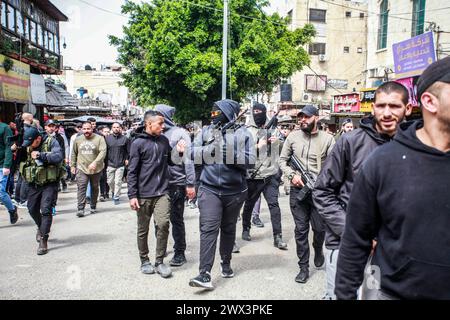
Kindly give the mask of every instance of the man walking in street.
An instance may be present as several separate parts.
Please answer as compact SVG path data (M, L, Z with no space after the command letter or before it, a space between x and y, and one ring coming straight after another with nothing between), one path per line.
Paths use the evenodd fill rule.
M99 181L104 165L104 160L106 156L106 144L104 138L98 134L94 134L91 122L84 122L82 128L83 135L76 138L72 152L71 165L71 170L72 174L77 174L77 182L78 190L77 194L78 204L78 208L77 217L84 217L84 211L86 203L86 189L89 182L92 190L92 196L90 202L90 214L96 214L96 207L99 191Z
M278 201L280 180L278 160L280 145L280 141L270 132L265 127L268 121L267 116L267 110L265 105L258 103L254 103L251 113L248 128L254 140L258 157L254 168L248 171L249 180L247 180L248 188L248 192L242 215L242 222L243 226L242 239L246 241L251 241L251 237L250 233L252 212L256 204L262 193L267 202L271 218L273 232L274 246L279 249L283 250L287 250L287 245L282 238L281 213Z
M47 243L52 223L52 209L57 199L59 180L65 172L63 164L64 159L62 150L58 142L53 136L47 134L43 137L35 127L30 127L25 130L23 143L21 148L18 153L18 157L20 162L20 171L23 177L28 184L29 190L27 202L28 210L38 228L36 236L36 241L40 243L37 252L38 255L45 255L48 251L48 247Z
M417 83L417 91L424 119L401 124L393 141L377 148L366 161L356 178L348 206L346 221L337 264L336 285L335 293L338 299L356 299L357 291L363 280L365 267L372 248L372 240L377 236L377 242L368 272L373 279L372 284L378 283L379 287L372 299L382 300L403 299L445 299L450 300L450 267L449 258L450 232L450 199L447 187L450 177L450 56L432 64L424 71Z
M131 209L137 211L138 225L138 246L141 263L141 273L148 274L158 273L164 278L171 277L172 271L163 261L166 252L169 233L170 200L169 195L169 164L172 164L172 152L169 141L162 133L164 128L164 118L162 114L153 110L149 110L144 114L145 130L141 133L137 133L130 149L128 180L128 194ZM155 222L157 240L155 266L151 264L149 257L148 240L150 222L152 215ZM180 140L175 148L177 152L183 154L185 142Z
M122 126L117 122L112 124L112 133L106 137L108 165L107 170L107 179L110 190L113 195L113 201L116 206L120 203L120 198L122 185L122 181L124 174L125 166L128 166L129 146L129 140L122 133Z
M165 124L164 129L164 135L169 141L172 149L179 141L183 140L186 144L186 154L181 165L169 166L169 174L170 178L169 182L170 212L170 220L172 227L172 234L174 241L174 256L169 262L171 266L182 266L186 261L185 255L186 245L186 239L184 219L184 212L186 195L190 199L195 198L195 176L194 163L187 156L191 146L190 138L187 132L183 129L176 126L172 119L175 113L175 108L167 105L160 104L155 106L155 110L161 113L164 117Z
M314 204L325 223L326 235L325 243L326 251L326 261L327 287L324 299L335 299L334 289L337 259L345 223L346 209L356 175L373 150L379 146L391 140L396 133L398 124L402 123L411 112L412 108L408 101L409 97L408 92L404 86L395 82L386 82L375 91L375 100L372 107L372 116L361 120L360 128L343 135L337 142L326 161L322 170L317 179L313 193Z
M232 125L235 121L240 110L240 105L235 101L226 99L214 103L211 114L212 118L212 125L198 135L193 148L193 152L195 164L204 164L200 178L201 183L198 196L198 205L200 212L200 256L199 275L189 281L189 285L195 287L201 287L209 290L213 289L210 273L214 262L217 240L220 231L221 276L228 279L235 275L231 267L232 252L235 241L237 217L247 196L247 187L246 176L247 170L254 167L256 158L253 139L247 129L237 124ZM231 127L224 132L223 127L227 125Z
M306 172L316 178L321 169L335 142L332 135L318 129L317 123L319 118L318 109L312 105L307 105L298 113L298 119L300 126L300 130L291 132L284 143L280 158L280 167L291 183L290 200L290 206L295 224L295 233L298 261L300 271L294 281L301 283L306 283L309 277L309 261L310 251L308 237L310 226L310 221L314 233L313 242L313 247L315 252L314 259L314 265L318 268L324 265L323 245L325 233L322 218L319 216L313 203L310 191L303 197L302 192L305 182L301 179L304 178L289 165L292 155L296 156Z

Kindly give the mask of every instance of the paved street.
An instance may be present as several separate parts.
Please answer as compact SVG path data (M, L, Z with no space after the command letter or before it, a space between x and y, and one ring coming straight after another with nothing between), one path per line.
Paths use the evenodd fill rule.
M320 299L323 294L325 283L325 271L310 267L310 279L306 285L298 284L294 280L298 270L294 236L294 224L288 205L288 197L284 195L280 198L283 221L284 238L288 243L289 251L281 251L273 247L270 219L265 201L263 201L261 217L265 224L264 228L252 228L252 242L244 242L240 238L242 228L239 222L237 233L241 252L233 255L232 265L236 276L231 279L222 279L220 275L218 254L212 272L214 291L204 291L188 286L189 279L198 274L199 239L198 220L198 211L186 208L185 217L188 249L186 253L188 263L179 268L173 268L173 276L169 279L162 279L158 274L148 275L141 274L136 241L136 214L129 208L124 194L120 205L114 206L112 202L98 203L98 213L81 218L76 218L76 185L69 185L69 193L60 193L56 216L53 224L49 242L49 253L44 256L36 256L37 244L35 240L36 228L26 209L19 209L20 218L16 225L10 226L7 212L2 205L0 212L0 299L168 299L222 299L226 300L257 299ZM154 250L155 240L152 233L150 240L151 261L154 262ZM172 256L173 241L170 236L167 263Z

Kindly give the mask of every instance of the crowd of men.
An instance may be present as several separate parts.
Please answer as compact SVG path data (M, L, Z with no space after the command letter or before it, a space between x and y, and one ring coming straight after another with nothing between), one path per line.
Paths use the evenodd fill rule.
M137 212L137 241L141 272L168 278L172 275L172 267L180 267L186 263L186 237L184 213L186 199L199 209L200 250L199 273L188 282L190 286L210 290L214 288L211 276L219 236L220 271L223 278L235 277L231 262L236 249L236 224L242 220L242 240L251 242L251 226L263 227L259 214L259 204L263 195L269 208L273 234L273 244L276 249L288 250L284 237L279 202L279 188L283 181L295 227L295 239L299 270L294 280L300 284L309 280L310 255L309 230L313 231L314 266L320 269L324 264L327 277L324 299L445 299L450 299L450 264L448 259L450 216L450 197L446 188L450 179L450 57L431 64L420 77L417 88L423 119L406 121L412 110L408 89L394 81L384 83L376 90L372 115L362 119L356 130L351 120L345 121L337 137L319 129L319 111L314 105L306 105L298 114L298 129L291 131L276 125L277 115L267 116L267 107L259 102L252 105L246 124L240 120L244 114L238 102L227 99L215 102L211 111L211 124L202 128L197 126L190 133L174 123L175 107L160 104L145 113L142 125L134 128L130 134L124 134L120 123L114 123L112 127L96 128L95 118L84 122L69 140L53 120L46 121L43 132L28 114L23 114L24 128L23 141L11 143L13 133L7 124L0 124L1 200L9 212L12 225L18 221L17 209L26 199L28 211L37 225L38 256L48 253L47 242L57 201L58 190L66 191L67 165L77 182L77 217L84 217L86 204L90 206L90 214L96 214L98 200L105 201L111 192L114 204L119 204L125 173L130 207ZM152 216L155 224L156 248L154 264L149 257L148 240ZM16 188L14 204L10 197L14 171L13 161L18 169L20 187ZM174 256L165 264L170 226L174 242Z

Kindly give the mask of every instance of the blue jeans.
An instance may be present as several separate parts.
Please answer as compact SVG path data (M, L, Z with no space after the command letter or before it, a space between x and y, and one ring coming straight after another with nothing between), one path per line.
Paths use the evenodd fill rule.
M0 168L0 200L5 206L8 210L9 211L14 211L15 208L13 204L9 195L6 190L8 181L8 175L3 175L3 168Z

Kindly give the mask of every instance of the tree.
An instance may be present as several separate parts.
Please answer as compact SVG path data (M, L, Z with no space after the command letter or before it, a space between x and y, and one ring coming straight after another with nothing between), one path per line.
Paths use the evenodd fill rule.
M128 68L129 72L123 75L124 83L136 97L141 105L149 105L164 102L177 107L176 117L178 121L185 123L192 120L207 119L213 102L221 99L222 51L223 0L154 0L150 3L138 4L128 1L122 6L122 13L129 15L128 25L124 27L124 38L110 36L110 43L118 47L119 55L118 62ZM315 32L311 24L291 32L287 27L288 21L277 14L267 15L260 9L268 5L268 0L232 0L230 4L230 47L231 77L228 73L228 91L234 100L240 100L251 94L269 92L285 78L289 77L309 62L309 56L302 46L308 43Z

